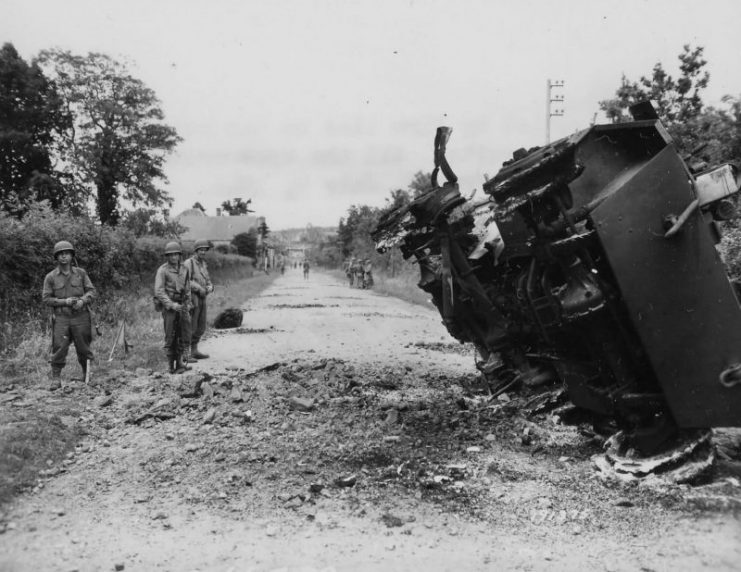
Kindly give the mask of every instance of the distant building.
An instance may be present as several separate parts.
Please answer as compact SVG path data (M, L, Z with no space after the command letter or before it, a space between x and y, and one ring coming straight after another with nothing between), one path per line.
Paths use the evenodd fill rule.
M232 216L226 215L221 215L221 209L217 209L217 216L208 216L199 209L187 209L175 217L176 221L187 229L181 236L181 241L185 243L192 242L198 239L205 239L211 241L214 246L230 244L235 235L248 232L252 229L256 231L261 223L265 221L264 217L245 215ZM261 240L258 235L258 245Z

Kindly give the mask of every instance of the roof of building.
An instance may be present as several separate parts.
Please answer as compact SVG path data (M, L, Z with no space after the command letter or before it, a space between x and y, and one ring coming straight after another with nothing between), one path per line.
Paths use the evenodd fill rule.
M187 211L176 217L177 222L189 229L179 237L184 241L203 239L214 241L230 241L237 235L258 227L260 217L250 216L218 216L190 215Z

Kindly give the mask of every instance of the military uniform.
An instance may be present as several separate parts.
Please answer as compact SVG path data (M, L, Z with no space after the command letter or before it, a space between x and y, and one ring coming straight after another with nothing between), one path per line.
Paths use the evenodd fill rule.
M52 355L51 359L52 377L58 378L62 369L65 365L70 344L74 342L78 360L83 370L83 376L87 371L88 360L95 358L91 349L92 335L92 321L89 306L95 296L95 289L86 271L70 265L66 273L60 265L45 276L42 292L42 302L53 310ZM55 246L55 255L67 251L74 252L70 243L59 243L66 247L59 251ZM78 299L83 302L78 309L69 303L70 299Z
M191 321L190 317L191 301L190 273L184 264L173 265L166 263L158 268L155 278L154 295L161 305L165 335L164 349L166 354L171 372L181 372L187 369L182 359L189 348L191 333ZM175 304L181 304L180 310L176 309Z
M204 333L206 328L207 314L207 295L213 291L213 285L210 278L206 262L198 259L197 255L193 255L184 264L190 273L191 287L191 323L192 333L190 338L191 350L191 354L194 358L201 359L209 358L209 356L200 352L198 348L198 344ZM196 242L196 250L203 248Z

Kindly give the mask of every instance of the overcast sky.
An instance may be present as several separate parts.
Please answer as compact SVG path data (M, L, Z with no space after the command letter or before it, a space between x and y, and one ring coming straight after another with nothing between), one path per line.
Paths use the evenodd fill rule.
M447 154L465 192L481 187L485 173L493 175L514 149L544 143L546 83L549 78L564 80L565 116L551 119L552 140L589 125L598 109L597 101L613 96L622 74L635 81L660 61L670 73L677 73L677 57L685 43L704 46L711 78L705 101L717 105L724 94L741 95L741 2L737 0L621 0L523 0L508 2L488 0L291 0L94 0L0 0L0 42L11 42L27 60L44 48L59 47L81 55L94 50L133 62L131 72L159 94L167 120L185 139L166 165L174 215L200 201L211 215L222 201L238 196L253 199L253 206L273 230L294 227L336 225L351 204L382 205L392 189L405 188L417 170L432 170L432 144L437 125L453 127Z

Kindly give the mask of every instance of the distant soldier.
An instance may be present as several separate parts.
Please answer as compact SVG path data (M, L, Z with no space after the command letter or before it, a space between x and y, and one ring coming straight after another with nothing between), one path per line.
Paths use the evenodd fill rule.
M362 259L357 259L353 267L354 281L355 287L362 288L363 284L363 263Z
M187 366L187 352L190 346L191 332L190 314L191 294L190 274L186 267L181 263L182 250L177 242L168 242L165 248L165 254L167 262L159 267L155 276L154 293L163 317L165 336L164 348L168 361L169 372L178 374L192 368Z
M345 266L345 272L349 282L349 286L352 288L354 280L354 271L355 257L351 257Z
M194 244L195 251L194 255L185 261L184 265L190 274L191 294L191 322L192 334L190 340L190 356L196 360L209 358L209 356L198 349L199 342L205 332L207 316L207 296L213 292L214 288L210 278L205 257L211 246L208 240L198 239Z
M92 341L92 320L89 305L95 297L95 289L86 271L72 264L76 250L68 240L55 243L54 251L57 267L46 275L43 285L42 302L52 308L52 338L51 381L50 390L59 389L61 385L61 370L65 365L70 343L74 342L78 360L82 368L83 379L87 378L88 364L94 357L90 346Z
M308 279L309 277L310 264L308 260L304 260L303 265L303 275L304 279Z
M366 259L363 263L363 288L373 288L372 264L370 259Z

